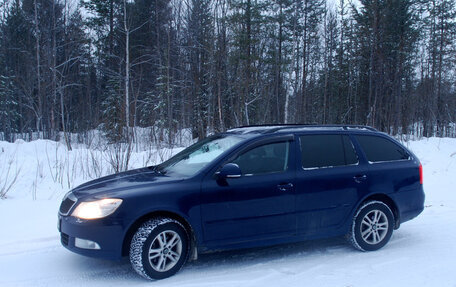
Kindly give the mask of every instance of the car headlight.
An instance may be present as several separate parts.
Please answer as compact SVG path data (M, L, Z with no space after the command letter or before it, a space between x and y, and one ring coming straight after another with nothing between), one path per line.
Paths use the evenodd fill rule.
M106 217L110 215L115 212L122 202L122 199L107 198L103 199L94 201L84 202L79 203L71 215L78 218L83 219L97 219Z

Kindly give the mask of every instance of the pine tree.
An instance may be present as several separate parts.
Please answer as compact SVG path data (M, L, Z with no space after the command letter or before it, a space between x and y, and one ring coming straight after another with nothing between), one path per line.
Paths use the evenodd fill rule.
M425 57L422 67L422 79L420 85L421 93L421 100L425 101L429 104L423 107L424 121L424 130L425 136L430 136L436 134L443 137L446 125L450 122L455 120L451 117L454 115L454 90L454 80L449 77L452 73L444 72L450 70L454 67L455 59L455 51L454 44L456 40L456 5L454 1L444 0L433 0L424 2L425 7L427 12L424 19L424 29L426 33L426 37L424 43L426 50L424 51ZM435 132L434 127L438 129Z
M19 132L16 128L18 119L20 118L20 114L18 112L18 104L14 97L14 92L12 84L10 79L4 76L0 76L0 131L3 133L0 133L2 140L11 141L14 139L13 134ZM0 62L1 65L1 59Z
M102 129L106 138L107 138L110 143L117 143L126 141L124 131L125 124L123 115L122 110L123 100L122 94L121 81L113 79L110 79L107 83L106 87L104 88L103 101L101 105L102 109L103 123Z
M382 0L363 0L361 8L353 11L359 29L357 34L360 44L357 54L361 57L360 70L360 86L358 98L362 103L361 112L366 123L389 132L392 127L395 131L403 126L402 115L404 105L402 94L407 91L405 83L413 78L412 57L417 39L415 23L411 0L394 0L390 1Z
M212 54L214 37L212 12L211 9L211 0L193 0L188 8L187 29L186 33L187 37L188 61L190 65L189 78L190 89L192 105L192 125L193 135L202 138L206 137L208 126L212 121L214 107L213 98L213 93L211 83Z
M271 86L266 84L269 75L277 80L277 75L271 72L271 67L268 62L267 50L271 43L268 38L271 37L270 24L271 20L270 16L275 14L271 12L271 1L256 1L246 0L244 1L232 1L230 7L232 12L229 19L231 40L230 45L231 47L229 55L230 79L230 88L229 104L231 108L231 125L235 126L238 125L258 123L264 123L270 119L270 114L264 110L270 111L268 106L274 93L270 89Z
M319 112L313 111L314 106L313 104L315 95L312 92L315 81L316 70L317 66L315 62L319 56L319 28L323 19L324 9L324 0L305 0L296 7L299 16L296 31L297 36L302 38L302 42L298 42L296 55L297 53L296 61L302 62L301 68L296 63L296 73L300 79L300 83L298 83L297 89L299 89L298 100L298 106L296 120L303 123L310 123L314 122L314 115Z

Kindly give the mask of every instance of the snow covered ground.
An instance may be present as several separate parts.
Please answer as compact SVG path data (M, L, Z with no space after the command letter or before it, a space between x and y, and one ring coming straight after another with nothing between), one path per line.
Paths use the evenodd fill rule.
M456 139L441 139L433 138L409 142L408 146L418 155L424 167L424 186L426 194L426 208L418 218L404 224L395 232L389 244L377 252L365 253L357 251L340 238L266 248L202 255L198 261L189 263L175 276L161 281L151 282L142 279L131 269L128 260L114 262L88 258L71 253L60 245L56 224L56 216L61 197L70 188L90 179L96 168L85 160L94 162L101 166L97 171L100 175L108 173L110 169L105 153L78 148L68 153L62 145L47 141L24 142L12 144L0 142L0 191L6 189L13 181L15 173L20 173L6 195L7 199L0 200L0 286L152 286L284 286L447 286L456 287ZM131 168L153 163L160 158L153 151L132 153ZM169 155L178 150L168 150Z

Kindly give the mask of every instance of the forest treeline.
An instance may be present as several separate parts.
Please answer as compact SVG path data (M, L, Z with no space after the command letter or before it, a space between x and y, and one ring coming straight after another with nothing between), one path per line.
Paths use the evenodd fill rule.
M56 139L62 132L83 133L92 129L102 129L111 142L119 142L129 136L129 127L151 127L165 131L170 142L174 132L190 127L195 137L236 126L267 123L366 124L393 134L412 133L422 136L448 136L456 120L456 2L452 0L362 0L354 2L343 0L85 0L79 2L67 0L2 0L0 8L0 129L2 140L13 140L18 136L36 133L43 138Z

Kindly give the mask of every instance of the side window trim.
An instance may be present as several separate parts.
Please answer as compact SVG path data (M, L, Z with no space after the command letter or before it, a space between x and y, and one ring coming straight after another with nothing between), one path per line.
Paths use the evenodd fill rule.
M409 154L407 159L392 160L378 161L372 162L368 160L367 162L372 165L386 163L397 162L401 162L410 161L412 159L410 155Z
M267 144L271 144L276 143L288 141L290 144L295 141L295 137L292 133L288 135L283 135L275 137L262 139L258 140L255 140L249 143L245 144L245 146L241 147L223 160L222 163L218 169L225 164L229 163L235 159L241 154L247 152L247 151L259 146Z
M291 143L290 141L286 141L287 145L286 146L286 150L285 152L286 156L284 164L283 172L285 172L289 169L289 165L290 149Z
M343 142L345 137L348 141L352 149L354 154L356 156L357 162L355 163L347 164L344 166L356 166L360 164L360 158L358 152L355 147L354 143L349 135L342 134L342 140ZM347 153L345 144L343 144L344 151L344 155L347 163Z

